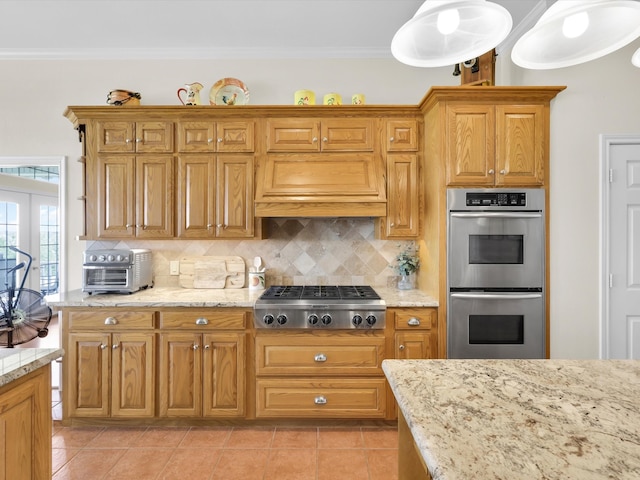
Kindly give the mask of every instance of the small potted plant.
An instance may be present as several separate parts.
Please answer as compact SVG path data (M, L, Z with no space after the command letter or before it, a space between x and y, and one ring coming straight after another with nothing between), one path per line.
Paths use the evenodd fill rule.
M405 290L415 289L415 274L419 268L420 262L418 254L418 247L414 245L410 245L397 255L396 260L396 270L400 277L397 286L398 289Z

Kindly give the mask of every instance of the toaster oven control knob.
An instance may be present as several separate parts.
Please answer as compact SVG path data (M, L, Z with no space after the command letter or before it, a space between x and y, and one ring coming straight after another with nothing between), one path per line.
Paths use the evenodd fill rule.
M278 315L276 320L279 325L284 325L287 321L287 316L283 314L279 314L281 315Z
M271 325L274 321L275 320L273 315L269 314L265 314L263 318L263 322L268 325Z
M321 320L322 324L327 325L328 325L332 322L332 318L331 315L327 314L323 314L325 315L322 315Z
M356 326L358 326L362 323L363 319L361 315L355 314L352 319L352 324Z
M369 315L366 317L366 321L368 325L372 326L376 323L377 319L374 315Z
M319 322L319 318L316 314L312 314L308 316L308 323L311 325L315 325Z

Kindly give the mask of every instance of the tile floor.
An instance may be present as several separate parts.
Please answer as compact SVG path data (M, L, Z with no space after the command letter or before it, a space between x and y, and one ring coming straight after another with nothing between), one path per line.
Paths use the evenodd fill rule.
M395 428L381 427L355 427L351 428L317 427L282 428L276 427L66 427L60 426L61 411L59 399L54 390L53 399L54 423L52 445L53 480L83 479L156 480L182 479L197 480L273 480L390 480L397 479L397 432Z

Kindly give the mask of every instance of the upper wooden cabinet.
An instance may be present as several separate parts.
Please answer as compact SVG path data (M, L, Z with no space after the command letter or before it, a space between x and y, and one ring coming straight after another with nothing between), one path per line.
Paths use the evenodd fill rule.
M177 129L178 152L208 153L219 152L233 153L254 151L255 121L222 121L218 122L206 121L196 121L188 122L178 122Z
M97 151L101 153L132 153L136 152L145 153L162 153L173 152L173 123L160 121L143 121L139 122L121 121L96 121L97 137Z
M403 151L418 151L418 131L419 133L417 122L415 119L400 119L398 120L390 120L386 122L386 151L390 152Z
M499 105L476 103L451 103L446 105L446 147L447 185L477 186L542 186L545 180L546 134L548 120L545 116L545 107L539 104Z
M308 152L329 151L373 151L373 120L352 118L346 119L331 119L294 118L290 119L276 119L267 121L267 152L297 152L304 151Z

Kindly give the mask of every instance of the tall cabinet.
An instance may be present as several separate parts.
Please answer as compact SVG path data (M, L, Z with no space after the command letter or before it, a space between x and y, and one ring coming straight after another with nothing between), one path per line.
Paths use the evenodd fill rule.
M421 288L439 300L438 317L438 357L446 358L447 281L446 276L446 225L447 219L446 188L468 187L473 188L499 188L522 187L544 189L548 206L549 165L550 102L565 86L509 87L460 86L456 87L433 87L419 104L424 117L425 219L421 247L422 264L419 274ZM547 291L546 317L547 321L547 355L549 350L549 296ZM549 269L547 264L546 283L548 289ZM547 263L549 244L547 237Z

